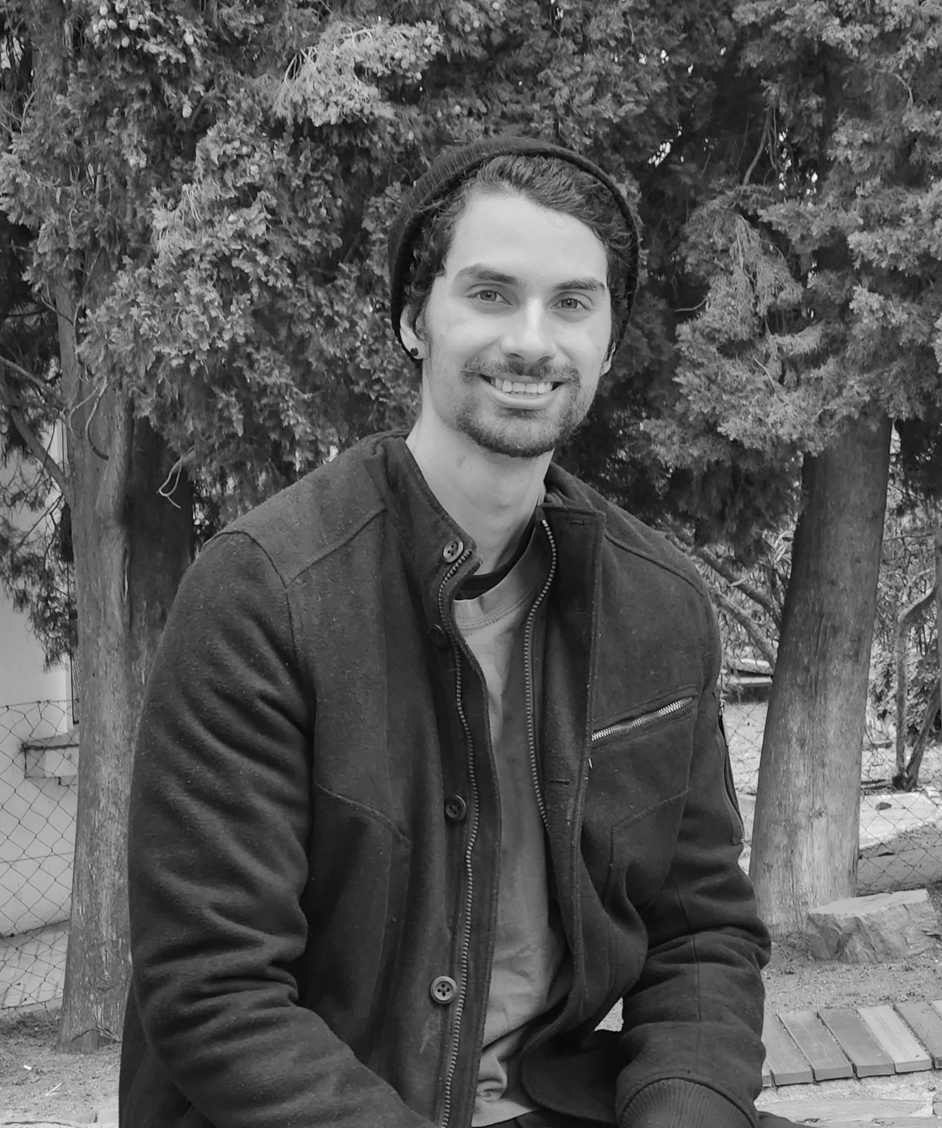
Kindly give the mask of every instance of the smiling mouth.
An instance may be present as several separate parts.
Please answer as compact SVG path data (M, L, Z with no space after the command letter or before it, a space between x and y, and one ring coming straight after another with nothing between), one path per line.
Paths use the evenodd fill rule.
M485 376L484 378L497 390L504 394L513 395L538 396L549 392L557 385L550 381L515 381L498 377Z

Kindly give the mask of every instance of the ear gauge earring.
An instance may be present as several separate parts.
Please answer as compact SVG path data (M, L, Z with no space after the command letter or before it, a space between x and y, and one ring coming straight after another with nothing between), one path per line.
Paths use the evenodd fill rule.
M412 357L417 359L419 356L419 348L414 346L408 350Z

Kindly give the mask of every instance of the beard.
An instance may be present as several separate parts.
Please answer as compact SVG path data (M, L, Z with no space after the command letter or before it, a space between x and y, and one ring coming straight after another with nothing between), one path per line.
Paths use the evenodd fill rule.
M469 396L457 409L454 422L456 427L484 450L511 458L531 459L552 451L571 437L583 422L591 405L591 397L584 393L580 373L572 366L555 367L549 364L529 365L511 362L499 365L486 360L463 366L461 380L471 388L481 379L501 378L511 380L523 377L539 382L548 381L560 386L554 388L554 402L545 408L532 408L495 405L496 411L483 411L477 397Z

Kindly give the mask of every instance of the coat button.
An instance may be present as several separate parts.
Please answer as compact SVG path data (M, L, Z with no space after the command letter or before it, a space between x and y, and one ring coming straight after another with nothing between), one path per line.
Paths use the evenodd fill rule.
M440 624L434 624L429 628L429 632L433 645L440 650L444 650L448 649L449 643L448 637L446 632Z
M461 796L455 795L450 795L445 800L444 807L446 818L451 821L456 822L462 821L466 817L467 811L467 805L465 801Z
M432 980L430 987L430 994L433 1001L439 1004L445 1005L451 1003L457 995L457 984L455 980L447 976L439 976Z
M454 562L461 554L464 548L463 543L460 539L454 539L446 544L442 551L442 557L448 563Z

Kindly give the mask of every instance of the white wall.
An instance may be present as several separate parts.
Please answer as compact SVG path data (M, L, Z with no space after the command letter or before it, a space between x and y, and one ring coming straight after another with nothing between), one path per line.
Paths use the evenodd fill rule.
M24 707L0 706L0 937L17 934L69 918L76 814L76 782L50 778L27 778L23 741L50 736L67 728L69 702L45 702Z
M64 666L47 672L43 671L44 659L42 647L30 632L26 615L16 612L4 591L0 590L0 707L46 700L63 700L71 696L69 670Z
M44 653L37 639L30 633L27 616L15 610L8 595L0 587L0 937L27 931L50 923L69 919L76 802L76 783L56 778L28 778L23 741L67 732L71 726L71 679L67 663L50 671L44 671ZM8 482L25 470L13 460L0 469L0 475ZM35 515L25 514L21 523L26 531L35 520ZM60 444L54 439L51 448L55 456L61 455Z
M30 632L26 615L15 611L5 591L0 587L0 707L47 700L61 701L71 697L71 679L67 663L55 670L44 672L44 654L39 642ZM21 462L15 455L0 467L0 480L4 485L36 479L35 464ZM48 448L51 456L61 463L64 451L58 426L49 439ZM25 511L19 522L25 533L35 524L36 515ZM55 499L55 489L49 495L49 501ZM19 520L14 513L13 521Z
M69 918L70 909L76 808L76 782L27 778L23 741L68 731L71 725L70 677L66 667L43 672L43 649L29 631L26 616L15 611L10 600L0 590L0 937L17 934Z

